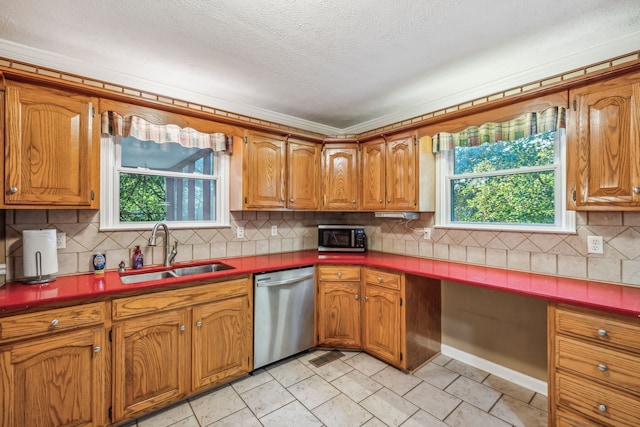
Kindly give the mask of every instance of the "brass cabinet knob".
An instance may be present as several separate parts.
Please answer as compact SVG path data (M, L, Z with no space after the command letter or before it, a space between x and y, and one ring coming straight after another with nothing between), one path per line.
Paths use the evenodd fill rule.
M294 199L292 197L289 202L292 204L294 203Z
M381 283L382 281L382 279L379 275L377 278L378 283Z
M352 204L356 204L356 200L354 200L356 199L352 200Z
M342 272L338 272L337 275L338 278L342 278Z
M367 296L365 296L365 301L368 301L369 299L369 297Z
M196 327L202 327L202 321L197 321L196 323Z
M13 186L12 185L9 189L9 192L12 194L14 194L18 192L18 191L17 187Z
M380 204L383 203L383 199L379 199L379 202Z
M355 300L359 300L359 295L357 294L354 295Z
M181 325L179 329L181 330L179 331L184 331L186 330L186 326L185 325Z
M387 199L387 203L391 203L391 199Z

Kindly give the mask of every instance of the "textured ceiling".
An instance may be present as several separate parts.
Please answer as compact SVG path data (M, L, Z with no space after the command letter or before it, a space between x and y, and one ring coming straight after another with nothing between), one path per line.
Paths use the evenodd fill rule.
M359 132L503 90L640 49L640 0L540 0L536 1L492 0L233 0L204 1L170 0L0 0L0 55L236 112L330 134Z

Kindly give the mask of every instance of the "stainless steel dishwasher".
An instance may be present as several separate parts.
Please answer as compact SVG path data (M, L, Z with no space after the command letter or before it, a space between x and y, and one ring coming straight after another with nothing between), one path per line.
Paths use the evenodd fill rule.
M254 369L256 369L313 347L314 343L314 276L315 268L311 266L299 268L259 274L254 276Z

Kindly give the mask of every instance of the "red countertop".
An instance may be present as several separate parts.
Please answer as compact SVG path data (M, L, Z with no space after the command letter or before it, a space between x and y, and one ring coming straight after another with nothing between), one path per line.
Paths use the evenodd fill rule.
M84 274L58 277L54 282L38 285L27 285L17 282L10 282L0 289L0 313L64 302L114 296L120 294L161 288L168 286L174 287L194 282L318 264L354 264L394 270L406 273L539 298L551 301L568 303L636 317L640 317L640 288L502 269L421 258L374 252L359 254L321 254L313 250L276 254L219 259L234 269L216 272L128 285L122 284L119 273L112 270L100 275ZM163 268L155 266L136 271L151 271ZM183 265L196 265L204 262L194 262Z

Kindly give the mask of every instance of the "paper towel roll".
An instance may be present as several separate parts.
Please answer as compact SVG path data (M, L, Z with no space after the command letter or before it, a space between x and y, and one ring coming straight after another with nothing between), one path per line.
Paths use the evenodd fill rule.
M23 230L23 265L24 275L28 277L38 277L47 276L58 272L58 266L56 236L56 229L47 229L45 230Z

